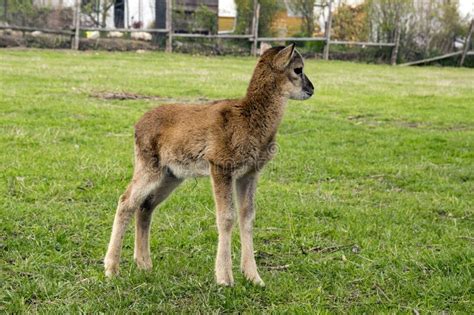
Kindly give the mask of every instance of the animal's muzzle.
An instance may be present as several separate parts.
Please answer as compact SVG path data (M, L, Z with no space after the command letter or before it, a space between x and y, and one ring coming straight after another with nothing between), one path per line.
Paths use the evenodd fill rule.
M306 75L304 75L304 80L303 91L309 95L310 96L312 96L314 93L314 87L312 83Z

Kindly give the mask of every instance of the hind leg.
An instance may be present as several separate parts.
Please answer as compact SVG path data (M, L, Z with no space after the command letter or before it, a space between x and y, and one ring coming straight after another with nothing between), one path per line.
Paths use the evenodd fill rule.
M120 197L115 216L110 240L107 252L104 261L105 272L106 276L110 277L118 274L120 257L123 239L127 226L134 212L137 211L156 186L159 179L156 175L144 174L140 174L140 176L134 176L134 178L124 194Z
M165 174L156 188L136 211L135 247L134 250L134 258L139 268L144 270L148 270L152 268L152 263L150 253L149 241L151 220L154 209L171 194L174 189L183 181L175 177L171 174Z

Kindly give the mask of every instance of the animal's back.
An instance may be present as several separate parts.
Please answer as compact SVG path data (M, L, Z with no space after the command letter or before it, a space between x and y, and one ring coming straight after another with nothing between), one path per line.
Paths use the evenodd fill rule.
M221 135L229 131L226 125L226 113L232 112L239 100L223 100L205 104L175 104L163 105L153 109L144 114L135 126L135 138L137 154L143 160L158 159L161 167L168 167L179 177L209 176L209 159L220 144L215 142L212 135L217 134Z

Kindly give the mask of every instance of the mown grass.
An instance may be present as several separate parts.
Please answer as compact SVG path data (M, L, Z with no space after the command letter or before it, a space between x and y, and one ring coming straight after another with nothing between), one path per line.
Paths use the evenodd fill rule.
M149 274L137 270L133 262L133 234L130 229L125 239L120 277L109 282L104 278L102 263L118 197L131 177L133 153L133 124L148 109L160 104L159 100L106 100L89 96L98 92L125 92L173 98L179 100L234 98L244 94L255 60L251 58L215 57L211 58L159 53L123 53L22 50L1 50L0 55L0 205L0 312L192 312L369 312L446 312L473 313L473 277L474 77L474 70L449 68L405 68L337 62L307 61L306 72L318 88L316 96L305 102L290 101L278 135L279 154L264 171L258 189L255 241L257 259L266 288L256 288L245 282L238 271L239 245L237 230L234 235L235 288L222 288L214 285L213 266L217 235L209 179L188 180L154 214L151 245L154 268Z

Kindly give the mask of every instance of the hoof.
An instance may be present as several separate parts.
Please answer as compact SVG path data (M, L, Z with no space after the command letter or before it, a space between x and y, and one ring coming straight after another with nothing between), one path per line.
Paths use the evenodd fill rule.
M106 258L104 261L105 276L109 278L111 278L119 274L119 263L112 260Z
M218 285L232 287L234 284L233 276L231 272L228 273L224 272L222 273L216 274L216 281Z
M136 259L135 261L137 265L138 269L145 271L148 271L152 269L152 263L150 259L146 260Z
M105 276L108 278L112 278L117 275L119 274L119 268L118 264L114 264L116 265L106 265L105 268Z
M249 276L245 274L244 273L245 278L254 285L262 287L266 286L265 285L264 281L262 280L258 274L257 274L253 276Z
M225 280L218 280L216 281L218 285L228 287L233 287L234 285L234 283L232 279L231 281Z

